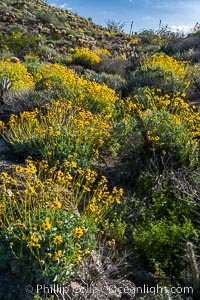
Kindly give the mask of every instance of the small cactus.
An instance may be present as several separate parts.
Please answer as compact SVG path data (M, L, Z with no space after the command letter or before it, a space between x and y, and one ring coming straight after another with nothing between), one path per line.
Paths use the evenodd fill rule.
M2 103L4 102L4 98L3 100L5 94L12 86L12 82L5 76L3 76L0 80L0 102Z

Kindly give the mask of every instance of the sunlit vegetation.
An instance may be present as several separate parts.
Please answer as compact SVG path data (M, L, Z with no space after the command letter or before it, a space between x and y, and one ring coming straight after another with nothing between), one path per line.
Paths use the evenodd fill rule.
M199 156L200 120L200 70L199 27L195 26L191 34L184 36L170 32L166 26L158 31L149 30L129 35L111 26L118 25L110 21L107 29L67 11L51 7L42 1L4 1L0 6L1 27L0 70L0 141L6 144L8 150L2 154L0 147L0 158L8 160L6 170L2 165L0 175L0 269L3 273L9 267L10 272L29 285L44 284L48 285L57 284L69 286L71 282L82 285L103 280L122 288L124 275L130 284L141 281L138 274L153 274L150 279L154 285L157 274L161 279L160 285L170 287L169 281L174 278L177 286L190 285L194 290L194 299L198 299L200 291L198 283L200 269L198 265L199 250L200 178ZM137 295L136 299L149 299L144 295ZM165 299L163 295L156 295L154 299ZM125 265L119 259L124 255ZM42 299L42 295L31 299ZM33 33L28 37L29 30Z

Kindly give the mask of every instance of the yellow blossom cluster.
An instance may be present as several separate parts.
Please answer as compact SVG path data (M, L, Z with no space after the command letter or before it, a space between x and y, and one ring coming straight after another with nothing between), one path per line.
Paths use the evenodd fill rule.
M4 61L0 61L0 77L5 76L13 83L13 88L14 90L18 90L30 88L34 87L34 83L33 78L32 76L22 64L18 62L19 63L14 63L9 60L2 60Z
M84 227L79 227L81 226L75 228L74 237L77 238L81 238L84 234L86 230Z
M73 105L78 105L84 108L89 109L87 108L110 114L115 106L115 102L117 101L118 97L115 92L115 91L109 88L105 85L102 85L95 82L88 81L75 75L72 70L58 64L43 64L33 73L34 79L36 84L42 80L47 88L50 88L54 86L54 84L58 84L63 87L67 90L70 90L70 94L74 96L70 99L67 100L71 100Z
M129 97L126 102L131 102L129 106L129 111L138 115L144 119L150 117L154 111L167 111L171 114L171 119L174 120L176 125L183 124L185 127L185 129L192 138L198 138L200 135L200 114L195 106L190 106L185 99L186 95L187 94L178 92L174 96L164 95L160 95L160 89L151 89L147 88L144 93L146 97L141 97L135 94L133 102Z
M142 67L144 69L148 69L149 67L153 68L157 68L158 67L166 71L167 72L171 72L179 79L184 79L186 74L188 63L189 62L183 61L178 61L174 58L170 56L161 54L154 54L151 56L146 58ZM189 82L186 82L186 84L189 84Z
M75 106L72 109L72 103L64 99L61 101L53 101L52 104L47 104L45 113L37 109L32 112L23 112L18 116L12 114L8 123L9 128L2 133L8 142L16 148L22 144L26 144L27 150L32 155L32 146L36 154L37 153L43 155L44 158L50 161L57 159L67 159L67 155L75 155L80 158L88 153L88 159L92 158L98 155L98 151L104 143L104 139L109 136L110 124L109 118L104 117L100 114L95 114ZM60 153L57 150L60 145L65 145L66 150ZM73 161L73 166L75 166L77 162ZM71 150L67 152L68 147ZM83 146L85 150L83 151Z
M93 51L88 48L76 48L75 47L74 52L67 60L73 63L77 63L89 65L98 64L101 60L101 58Z

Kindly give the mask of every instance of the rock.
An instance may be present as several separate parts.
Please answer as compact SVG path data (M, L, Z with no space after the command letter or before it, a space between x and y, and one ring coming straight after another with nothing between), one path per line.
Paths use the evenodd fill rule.
M20 62L19 58L15 57L13 57L9 60L12 62L16 63L20 63Z
M4 140L5 139L0 138L0 155L3 155L9 152L10 151L10 147L8 145Z

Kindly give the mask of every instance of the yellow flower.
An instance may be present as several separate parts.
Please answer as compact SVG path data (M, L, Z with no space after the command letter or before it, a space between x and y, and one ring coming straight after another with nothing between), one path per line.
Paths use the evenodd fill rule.
M25 191L27 195L32 194L36 193L35 192L35 188L30 186L31 187L28 187Z
M63 242L62 237L60 236L56 236L53 241L54 243L54 244L58 245Z
M117 244L116 243L115 239L111 239L113 240L109 240L106 244L107 245L113 247Z
M81 261L82 259L81 255L78 253L76 254L75 255L75 260L77 261Z
M81 227L79 226L75 228L75 230L74 237L78 238L82 237L86 230L84 227Z
M54 254L54 258L57 262L58 261L62 254L62 250L59 250L55 252Z
M15 170L18 174L19 173L23 172L23 167L21 166L16 166Z
M28 246L31 247L29 248L34 247L38 249L42 247L41 246L40 244L29 241L28 244Z
M54 208L56 209L60 209L62 207L62 203L58 200L56 198L56 201L54 203Z
M37 171L36 167L32 164L31 164L26 168L28 169L27 172L29 172L33 174L35 174Z
M6 127L3 121L0 120L0 128L5 129L6 129Z
M90 188L84 185L83 186L84 190L90 192L92 190Z
M103 175L101 178L102 182L107 183L108 182L107 178Z
M53 206L48 202L46 202L46 208L51 208Z
M99 207L93 204L91 204L89 205L89 209L91 212L95 212L98 208Z
M60 136L61 134L61 133L58 129L55 133L55 136Z
M33 224L32 229L33 231L37 231L38 227L37 224Z
M42 229L46 231L47 229L48 231L51 227L51 224L49 222L49 218L47 218L43 221L42 225Z
M45 169L48 168L48 162L44 160L43 159L40 163L39 161L39 165L41 169Z
M75 162L71 162L71 166L72 168L76 168L77 167L77 163Z
M162 151L162 155L166 155L167 153L167 152L164 148Z
M6 172L1 172L0 175L1 178L9 178L10 177L8 173Z
M32 235L34 236L31 236L30 241L33 243L37 243L38 242L40 238L36 235Z

